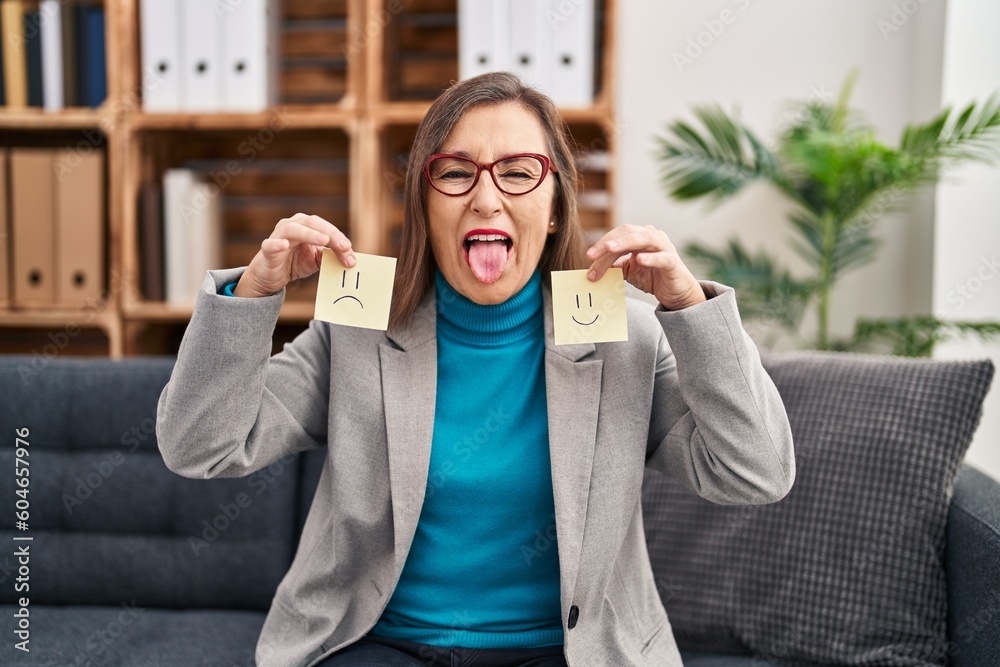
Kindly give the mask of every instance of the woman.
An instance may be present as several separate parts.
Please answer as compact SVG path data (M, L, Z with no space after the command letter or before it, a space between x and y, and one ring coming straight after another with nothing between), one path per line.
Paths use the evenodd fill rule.
M270 359L271 337L287 283L318 271L323 247L332 248L347 267L355 265L351 242L338 228L319 217L301 214L281 220L248 267L208 272L159 407L156 435L169 469L192 478L244 476L294 452L327 446L327 459L293 564L279 586L257 644L257 665L287 667L361 665L478 665L496 667L682 665L646 554L640 500L644 465L669 474L713 502L768 503L784 497L795 478L791 436L783 405L739 319L733 288L694 278L663 231L626 225L610 231L584 253L575 203L577 177L565 127L549 99L505 73L492 73L457 83L436 99L416 134L405 189L406 221L388 332L337 326L317 321ZM593 281L619 266L629 283L657 297L658 307L629 300L627 343L553 345L549 271L590 266Z

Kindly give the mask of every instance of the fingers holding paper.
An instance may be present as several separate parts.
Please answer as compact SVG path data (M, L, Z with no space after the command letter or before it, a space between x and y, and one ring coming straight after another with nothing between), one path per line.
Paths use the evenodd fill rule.
M299 213L278 222L270 236L261 243L261 249L249 264L234 292L238 296L263 296L272 294L282 289L288 283L314 274L321 266L323 247L330 247L344 265L351 268L356 262L351 242L344 233L331 223L318 216Z
M606 233L587 250L587 257L592 261L589 278L594 281L599 280L610 267L622 268L624 279L638 289L651 294L668 310L678 310L706 301L706 296L700 284L682 260L665 232L652 226L622 225Z

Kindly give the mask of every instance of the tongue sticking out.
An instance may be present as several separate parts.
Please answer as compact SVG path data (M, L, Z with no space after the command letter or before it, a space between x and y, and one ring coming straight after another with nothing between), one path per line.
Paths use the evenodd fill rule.
M500 275L506 265L508 249L506 241L475 241L470 244L468 253L469 265L478 280L486 284L492 284Z

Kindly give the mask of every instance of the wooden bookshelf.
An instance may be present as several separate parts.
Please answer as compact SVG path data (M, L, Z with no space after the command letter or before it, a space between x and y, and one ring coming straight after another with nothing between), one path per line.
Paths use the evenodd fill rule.
M225 267L246 265L279 219L301 210L318 213L347 231L358 251L397 256L403 219L402 190L409 145L432 100L458 77L457 0L284 0L280 48L279 102L271 110L252 114L155 114L143 112L138 0L105 0L109 99L98 109L67 109L57 114L35 109L0 108L0 140L4 145L71 144L100 132L107 157L107 261L104 296L98 307L21 309L0 305L0 353L40 352L71 325L75 333L60 354L122 356L175 353L192 309L145 299L140 284L140 193L144 184L157 182L168 168L187 165L213 172L234 158L242 161L239 175L225 180L223 209ZM580 201L581 222L593 237L613 227L614 167L619 126L613 110L616 0L598 0L598 89L592 106L561 110L582 156L583 190ZM274 352L300 332L312 317L316 276L290 285L274 336ZM266 148L249 160L238 152L242 141L270 128Z

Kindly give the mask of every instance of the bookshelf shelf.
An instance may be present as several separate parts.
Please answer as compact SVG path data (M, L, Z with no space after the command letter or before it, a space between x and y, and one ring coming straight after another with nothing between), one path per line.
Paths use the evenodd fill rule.
M69 307L39 307L14 309L6 308L0 308L0 327L47 327L63 325L75 325L79 327L100 328L111 328L118 316L114 305L109 303L102 303L91 306Z
M283 0L280 25L278 103L261 113L147 113L142 108L143 82L139 0L104 0L108 99L100 108L70 108L54 114L35 108L0 108L0 136L9 145L75 145L100 133L99 145L106 153L107 197L105 286L110 298L91 315L78 308L0 309L0 352L42 350L50 335L74 324L84 330L66 349L66 354L96 354L117 357L145 354L175 354L193 308L148 298L143 278L146 220L142 194L171 168L184 166L217 173L234 159L240 162L240 173L223 180L224 267L247 265L278 220L301 210L323 216L346 232L358 251L397 256L403 215L402 194L410 143L434 98L458 77L458 0ZM598 0L597 91L591 107L561 109L583 161L580 215L589 237L613 227L616 140L620 129L614 110L616 0ZM275 353L313 319L316 276L289 285L272 342ZM266 149L248 160L240 151L241 143L270 127Z
M99 127L107 117L107 113L103 109L81 108L72 108L64 109L58 112L51 112L32 107L20 108L0 107L0 128L9 129L81 129Z
M123 317L127 320L145 322L178 323L185 323L190 320L193 310L193 306L183 306L167 304L160 302L138 302L125 305L123 309ZM314 310L314 304L309 302L286 300L283 304L278 318L279 323L306 323L313 318Z
M136 130L155 129L199 130L225 130L238 129L257 130L270 126L282 129L307 129L346 128L351 127L358 114L348 108L333 105L310 107L275 107L260 113L245 114L229 113L207 114L155 114L141 113L133 115L131 119L131 127Z

